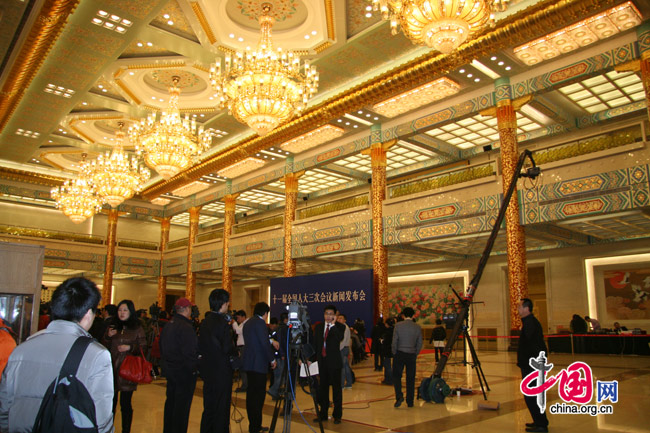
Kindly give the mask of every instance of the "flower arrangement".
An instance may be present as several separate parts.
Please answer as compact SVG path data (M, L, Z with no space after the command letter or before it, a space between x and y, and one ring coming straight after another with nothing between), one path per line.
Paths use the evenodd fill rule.
M454 294L447 284L434 284L432 285L420 285L394 288L389 290L388 299L389 309L389 313L392 317L398 315L404 308L409 306L415 310L415 317L420 324L435 324L437 318L442 319L443 315L447 314L456 313L458 309L455 304L457 300ZM453 288L460 293L462 290L457 287Z

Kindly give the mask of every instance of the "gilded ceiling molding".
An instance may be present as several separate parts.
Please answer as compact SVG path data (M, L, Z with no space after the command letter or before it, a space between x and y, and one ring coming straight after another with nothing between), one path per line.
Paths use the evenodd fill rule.
M191 2L190 4L193 11L208 39L211 44L213 44L218 41L212 31L208 21L205 16L198 2Z
M50 187L62 185L66 179L66 178L43 174L41 173L8 168L4 167L0 167L0 178L14 181L46 186Z
M332 46L332 43L328 41L325 42L315 47L314 50L316 53L320 53L331 46Z
M126 84L124 84L122 80L116 77L115 78L115 82L122 91L129 96L134 103L138 105L141 105L142 101L132 92Z
M69 15L73 12L80 0L45 0L38 17L35 21L7 77L5 84L0 92L0 132L3 131L22 98L24 93L37 73L65 26Z
M179 174L172 178L152 186L142 192L142 196L148 200L182 186L185 182L195 180L202 176L231 165L268 147L278 145L310 130L318 127L348 112L360 109L442 76L470 62L474 59L522 43L540 36L620 3L620 0L545 0L503 20L494 29L487 29L474 39L464 44L456 51L448 55L435 52L428 53L380 76L344 91L330 99L308 110L301 116L274 130L263 137L255 136L235 143L219 153Z
M326 15L327 29L328 33L328 37L331 41L335 39L334 18L332 0L324 0L324 4Z

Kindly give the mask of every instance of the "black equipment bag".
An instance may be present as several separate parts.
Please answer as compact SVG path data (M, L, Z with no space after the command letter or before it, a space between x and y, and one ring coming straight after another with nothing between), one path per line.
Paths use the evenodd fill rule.
M94 401L82 382L77 379L76 375L79 365L87 347L94 339L90 337L80 336L73 344L65 360L57 378L52 382L45 393L34 424L33 433L68 433L81 432L85 433L98 432Z

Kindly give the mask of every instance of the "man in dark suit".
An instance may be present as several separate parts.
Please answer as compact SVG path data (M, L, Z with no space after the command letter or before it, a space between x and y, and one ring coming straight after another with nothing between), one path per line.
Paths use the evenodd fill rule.
M198 345L201 356L199 367L200 374L204 382L203 387L203 402L204 408L201 420L200 433L227 433L230 429L230 411L233 376L230 359L236 355L232 337L231 318L227 313L230 304L228 292L222 289L214 289L209 296L210 310L200 325Z
M160 347L163 370L167 379L166 401L164 411L163 433L187 433L191 405L196 383L198 362L197 337L191 318L192 304L187 298L179 298L175 304L175 313L172 319L162 331L160 339Z
M408 407L413 407L414 403L414 396L416 365L416 360L423 343L421 327L413 321L414 311L412 307L406 307L402 312L404 316L404 320L396 324L393 332L392 351L394 357L393 374L393 384L395 389L396 399L394 407L399 407L404 400L401 383L404 366L406 369L406 400Z
M334 403L333 416L335 424L340 424L342 415L342 398L341 375L343 364L340 349L340 345L344 337L345 331L345 325L336 322L336 307L332 305L327 305L324 310L324 322L319 323L315 326L314 333L314 349L317 357L320 379L318 395L320 410L315 422L328 420L329 396L329 387L332 386L332 398Z
M543 330L541 325L537 318L532 314L533 308L533 302L528 298L523 298L519 303L518 308L518 312L522 320L522 327L518 345L517 362L517 366L521 369L522 379L534 371L530 363L530 358L537 358L542 351L548 353L544 339ZM548 420L545 412L541 412L537 404L537 396L524 396L525 401L529 411L533 419L533 423L526 423L526 432L548 432Z
M248 378L248 384L246 394L246 408L249 421L249 433L259 433L268 429L262 427L262 412L266 391L266 379L269 365L273 368L277 366L272 346L269 340L268 328L266 323L270 309L268 304L261 302L255 305L253 316L245 324L243 328L243 336L246 343L243 359L243 366Z

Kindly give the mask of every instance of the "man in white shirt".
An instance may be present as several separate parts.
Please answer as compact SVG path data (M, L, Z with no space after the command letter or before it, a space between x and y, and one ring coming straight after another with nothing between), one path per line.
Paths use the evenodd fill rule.
M341 377L341 385L342 389L352 389L352 372L349 361L350 351L351 332L349 327L346 323L346 317L343 313L339 312L336 321L346 326L344 337L340 345L341 354L343 365Z
M243 328L248 319L244 310L238 310L234 315L234 319L232 323L232 326L237 338L236 344L240 359L243 359L245 347L245 343L243 333ZM241 392L246 392L248 383L246 373L243 369L239 369L239 373L241 380L240 386L234 391L238 393Z

